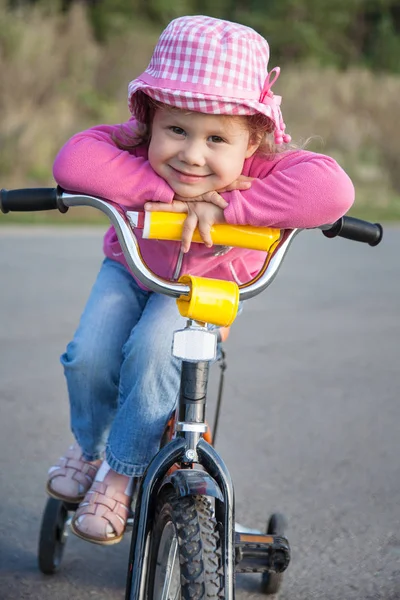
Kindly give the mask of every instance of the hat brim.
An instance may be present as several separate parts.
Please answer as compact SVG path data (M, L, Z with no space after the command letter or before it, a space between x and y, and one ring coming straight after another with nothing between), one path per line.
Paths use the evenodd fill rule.
M279 118L276 111L280 105L275 101L276 109L273 102L268 98L268 103L261 103L257 100L249 99L243 100L233 97L197 92L192 92L162 87L157 87L149 85L137 79L129 84L128 93L128 99L129 109L133 116L137 117L137 93L142 92L155 100L177 108L189 111L209 114L232 115L250 115L261 114L271 119L276 127L278 126ZM281 98L274 96L277 100Z

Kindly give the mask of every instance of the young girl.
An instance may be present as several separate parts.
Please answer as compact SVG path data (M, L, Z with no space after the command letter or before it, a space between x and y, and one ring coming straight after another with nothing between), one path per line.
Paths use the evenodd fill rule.
M189 16L173 20L161 35L147 70L129 84L129 107L133 118L121 125L102 125L76 135L59 152L54 165L54 178L64 189L104 197L128 209L164 210L188 213L181 243L138 239L142 255L151 269L164 278L177 278L181 272L232 280L240 284L252 278L264 261L264 253L242 249L213 247L209 228L215 223L246 224L279 228L312 227L333 222L345 213L353 202L354 191L350 179L332 158L306 151L290 148L280 109L280 99L271 89L279 74L278 67L268 72L269 46L256 31L241 25L204 16ZM171 356L172 332L184 325L174 299L144 290L128 269L113 227L109 229L104 239L105 258L74 337L61 358L67 380L71 413L71 426L76 442L49 472L47 491L54 497L81 504L74 517L72 527L76 535L97 543L112 544L122 539L134 486L159 446L162 431L175 406L179 392L180 362ZM192 233L198 225L204 244L191 244ZM177 267L180 252L185 254L179 274Z

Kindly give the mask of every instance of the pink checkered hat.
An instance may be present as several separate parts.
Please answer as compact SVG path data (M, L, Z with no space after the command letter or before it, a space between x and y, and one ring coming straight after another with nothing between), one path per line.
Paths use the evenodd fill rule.
M129 84L128 90L129 108L134 117L138 106L137 92L142 91L153 99L178 108L211 114L250 115L260 113L270 118L275 126L275 142L278 144L290 142L290 136L285 133L285 126L280 109L281 97L273 94L271 87L278 77L280 72L279 66L268 72L269 46L266 40L251 28L238 24L205 16L187 16L174 19L160 36L149 65L143 73Z

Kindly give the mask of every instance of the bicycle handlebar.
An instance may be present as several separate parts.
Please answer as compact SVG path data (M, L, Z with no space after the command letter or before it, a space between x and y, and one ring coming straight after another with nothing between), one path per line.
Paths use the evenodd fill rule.
M64 205L61 199L62 195L62 188L27 188L23 189L8 190L2 189L0 193L0 212L7 213L11 211L16 212L28 212L50 210L57 209L63 213L67 212L68 207Z
M383 235L383 227L378 223L372 223L348 216L344 216L337 221L328 229L322 231L324 235L329 238L333 238L337 236L356 241L367 243L371 246L376 246L381 242Z
M175 297L190 295L190 286L180 283L166 280L158 276L149 269L142 259L138 243L129 216L120 206L93 196L81 194L71 194L59 188L39 188L8 190L2 189L0 193L0 209L4 214L13 211L39 211L56 209L65 214L70 206L88 206L98 209L106 215L114 226L128 265L136 277L147 287L153 291ZM268 256L259 274L251 281L239 286L239 299L243 300L253 297L270 285L274 279L293 239L302 229L282 230L280 240L272 255ZM325 225L320 227L326 237L331 238L338 236L366 243L375 247L382 240L383 230L381 225L345 216L331 225Z

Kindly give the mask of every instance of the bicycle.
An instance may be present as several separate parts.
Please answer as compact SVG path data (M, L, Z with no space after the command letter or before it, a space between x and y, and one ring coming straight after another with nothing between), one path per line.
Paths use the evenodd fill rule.
M169 295L177 299L178 308L187 321L185 329L175 332L172 351L182 362L180 395L175 417L168 423L158 452L153 458L145 473L133 502L134 516L128 523L132 531L125 600L189 598L222 598L233 600L235 592L235 572L262 573L262 592L275 595L280 589L283 574L290 562L290 547L286 535L286 520L279 512L270 516L265 533L235 528L234 489L227 467L211 443L206 421L206 401L209 365L216 357L217 335L207 329L207 322L219 326L229 326L235 319L239 300L246 300L259 294L272 283L293 240L302 229L282 230L221 225L215 226L212 234L214 243L247 247L267 252L265 263L260 272L252 281L238 287L235 283L184 276L178 281L167 281L152 273L142 261L134 230L142 227L143 237L179 240L184 216L170 213L143 213L136 211L124 211L117 205L92 196L68 193L58 188L37 188L17 190L0 190L0 208L1 212L57 209L64 214L71 206L89 206L105 213L115 228L129 267L142 284L155 292ZM39 546L39 569L50 575L59 568L65 544L70 512L77 508L50 497L43 515ZM380 225L345 216L333 224L319 227L328 239L338 236L376 246L382 239L383 231ZM216 416L218 422L225 365L223 361Z

